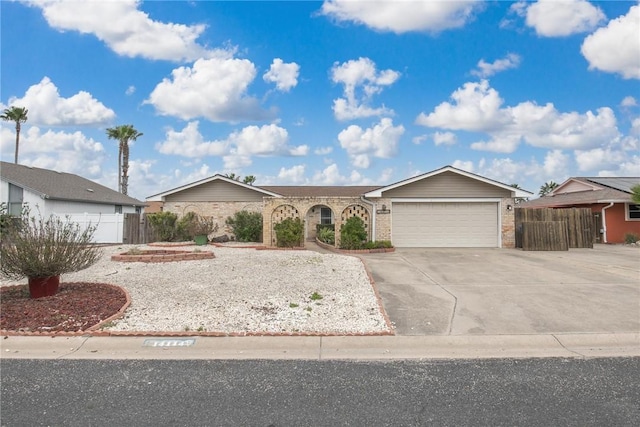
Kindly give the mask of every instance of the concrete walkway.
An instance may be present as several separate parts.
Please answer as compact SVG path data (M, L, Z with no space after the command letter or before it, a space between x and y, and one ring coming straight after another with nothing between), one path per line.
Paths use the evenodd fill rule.
M533 358L552 357L575 358L618 357L640 357L640 334L635 333L619 334L514 335L496 336L428 336L324 337L187 337L173 338L151 337L8 337L2 341L2 358L39 359L274 359L329 360L459 359L500 358Z

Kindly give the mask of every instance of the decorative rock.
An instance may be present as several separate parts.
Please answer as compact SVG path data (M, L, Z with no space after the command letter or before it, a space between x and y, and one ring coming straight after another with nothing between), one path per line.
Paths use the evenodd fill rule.
M211 239L212 242L217 243L225 243L230 241L230 240L229 236L225 234L225 235L218 236Z

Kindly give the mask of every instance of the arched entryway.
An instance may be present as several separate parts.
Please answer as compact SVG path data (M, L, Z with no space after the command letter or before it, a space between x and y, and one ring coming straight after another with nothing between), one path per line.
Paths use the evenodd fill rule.
M310 207L305 216L305 240L315 240L319 225L323 225L330 226L335 224L335 215L331 207L323 204L320 204Z

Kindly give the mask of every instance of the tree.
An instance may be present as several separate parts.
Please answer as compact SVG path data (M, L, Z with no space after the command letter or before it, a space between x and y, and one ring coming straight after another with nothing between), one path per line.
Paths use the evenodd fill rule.
M128 192L128 179L129 157L129 142L137 140L137 138L143 135L143 133L139 132L131 125L120 125L113 128L107 128L106 132L109 139L114 139L119 141L118 168L118 172L119 176L118 181L118 191L126 195Z
M256 177L252 175L248 175L244 177L243 182L244 183L249 185L253 185L255 183L256 179Z
M231 180L240 181L240 175L236 175L236 174L232 172L230 173L223 175Z
M541 186L539 191L539 195L542 197L545 196L551 192L556 188L558 187L558 184L553 181L549 181Z
M640 184L638 184L631 187L632 195L632 201L636 204L640 204Z
M16 137L15 148L15 158L14 163L18 164L19 140L21 128L21 123L25 123L27 119L28 110L23 107L17 107L13 106L8 109L5 109L2 115L0 115L0 118L5 121L11 121L15 122Z

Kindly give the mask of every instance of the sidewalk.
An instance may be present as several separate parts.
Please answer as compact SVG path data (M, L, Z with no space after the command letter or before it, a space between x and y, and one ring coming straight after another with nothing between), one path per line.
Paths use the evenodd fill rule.
M1 359L172 359L179 360L198 359L337 360L363 361L368 360L522 358L537 358L558 357L567 358L640 357L640 333L607 334L490 335L474 336L359 336L261 337L39 337L11 336L1 340Z

